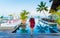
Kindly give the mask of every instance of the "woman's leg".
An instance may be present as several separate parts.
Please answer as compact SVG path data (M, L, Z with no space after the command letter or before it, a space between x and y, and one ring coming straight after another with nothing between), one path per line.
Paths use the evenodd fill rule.
M33 33L33 28L31 28L31 36Z

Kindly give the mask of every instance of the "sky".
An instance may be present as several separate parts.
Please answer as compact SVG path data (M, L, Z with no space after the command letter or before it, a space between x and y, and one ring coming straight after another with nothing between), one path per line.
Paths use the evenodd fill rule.
M36 10L38 9L35 9L39 6L36 5L40 4L41 1L48 3L45 5L48 6L48 10L50 8L52 3L50 2L48 1L50 0L0 0L0 16L3 15L15 14L19 14L19 13L23 11L21 10L26 10L30 12L30 15L34 15L38 13L37 12Z

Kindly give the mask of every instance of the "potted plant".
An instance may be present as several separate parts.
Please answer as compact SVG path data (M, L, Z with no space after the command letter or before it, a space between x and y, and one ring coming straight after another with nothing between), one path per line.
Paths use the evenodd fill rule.
M26 27L26 21L28 17L27 15L30 13L25 10L23 10L20 15L20 17L22 25L22 29L25 29Z

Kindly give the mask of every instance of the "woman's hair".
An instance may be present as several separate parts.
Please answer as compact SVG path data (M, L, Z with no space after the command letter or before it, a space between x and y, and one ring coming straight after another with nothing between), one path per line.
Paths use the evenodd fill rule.
M33 18L33 16L30 17Z

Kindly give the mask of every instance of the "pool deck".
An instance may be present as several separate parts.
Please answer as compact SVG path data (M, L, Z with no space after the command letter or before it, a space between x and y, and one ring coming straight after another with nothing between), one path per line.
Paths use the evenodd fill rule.
M32 36L29 34L19 34L7 33L1 33L0 36L0 38L60 38L60 34L33 34Z

